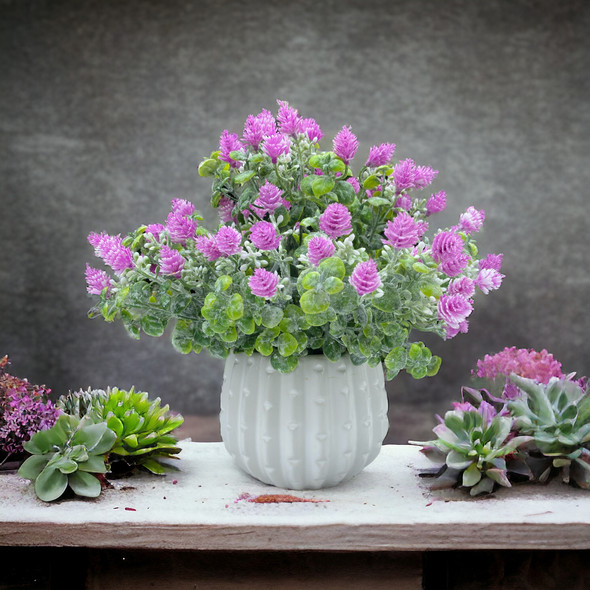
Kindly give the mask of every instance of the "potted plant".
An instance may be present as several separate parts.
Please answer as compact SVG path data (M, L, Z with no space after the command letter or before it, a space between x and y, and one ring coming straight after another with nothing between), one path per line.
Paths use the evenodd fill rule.
M221 433L227 448L242 468L265 482L292 488L316 488L335 484L356 474L376 457L387 430L387 401L383 378L392 379L403 369L416 378L435 375L441 363L414 334L431 331L446 339L467 331L475 292L497 289L502 281L500 254L479 258L474 236L484 222L484 212L470 206L452 228L428 233L431 216L445 209L446 193L425 191L439 173L408 158L393 164L394 143L372 146L364 163L352 170L359 142L347 125L333 138L331 151L319 148L323 133L315 120L301 117L289 104L280 100L277 117L266 110L248 117L241 135L224 130L218 148L199 165L199 175L212 178L211 205L220 211L220 225L209 231L191 202L175 198L165 224L143 225L125 237L91 232L89 242L112 272L86 265L87 291L98 298L90 316L101 315L106 321L120 320L135 339L143 332L158 338L172 321L172 344L181 353L208 351L214 356L227 359L222 390Z

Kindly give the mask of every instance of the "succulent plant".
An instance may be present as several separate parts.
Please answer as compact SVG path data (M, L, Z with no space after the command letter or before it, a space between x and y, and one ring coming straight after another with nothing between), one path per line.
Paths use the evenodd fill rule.
M60 396L56 403L56 407L63 411L64 413L81 418L87 415L91 410L96 399L102 397L106 399L106 393L104 390L87 388L86 390L71 391L64 395Z
M109 429L105 423L94 423L87 417L80 419L74 416L62 414L51 428L36 432L30 440L24 443L24 449L32 455L21 466L18 472L20 476L35 481L34 488L37 495L41 500L48 502L58 499L70 487L76 495L88 497L97 497L101 491L101 483L94 474L106 473L105 457L117 439L115 433Z
M532 436L539 453L550 460L538 476L539 481L546 481L551 474L552 468L560 469L563 482L569 483L570 479L583 488L590 489L590 394L576 382L566 378L551 378L546 385L520 376L512 375L511 379L521 392L520 396L508 403L508 409L515 418L515 428L520 433Z
M457 486L468 488L471 496L492 492L496 484L511 488L508 471L514 471L522 475L528 475L528 471L517 451L519 447L532 440L531 436L511 437L512 421L510 417L497 415L489 404L483 401L478 410L467 403L455 404L455 409L446 413L443 422L432 429L438 439L427 442L409 442L425 447L426 454L432 454L433 447L439 451L436 455L444 457L444 463L435 476L441 479L432 487L438 489Z
M166 472L166 467L160 463L161 459L174 458L181 450L177 445L177 438L170 433L183 423L183 416L170 414L168 405L161 407L160 397L150 401L146 392L136 392L133 387L128 391L114 387L104 390L91 390L74 392L60 398L58 405L66 411L86 412L95 422L104 421L118 436L109 456L109 462L113 472L125 472L140 466L155 474L162 474Z

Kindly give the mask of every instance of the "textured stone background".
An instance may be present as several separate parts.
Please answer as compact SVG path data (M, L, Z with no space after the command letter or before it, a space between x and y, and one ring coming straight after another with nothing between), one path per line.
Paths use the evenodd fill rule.
M390 384L392 415L403 424L418 419L402 415L412 402L418 412L443 412L467 380L477 358L507 346L547 348L570 370L589 375L587 294L589 285L588 188L590 183L589 146L590 3L583 0L449 0L340 0L316 1L163 0L0 0L0 353L11 355L13 373L50 386L58 394L77 387L134 386L151 392L185 413L216 413L222 363L203 354L185 357L174 352L166 338L129 340L121 326L85 318L90 302L85 293L84 264L94 258L85 237L91 230L124 234L141 223L164 220L172 197L190 198L207 212L209 180L197 177L196 164L215 147L224 127L239 133L247 114L275 108L276 98L286 99L304 115L315 117L326 134L324 146L344 124L351 124L365 151L372 144L391 140L398 145L396 158L412 157L441 171L433 189L448 191L449 209L438 219L440 226L450 226L469 204L487 210L487 223L479 242L482 252L503 252L506 281L500 292L478 298L469 333L448 342L426 339L445 362L438 377L417 382L405 376ZM416 425L416 437L425 435L429 426Z

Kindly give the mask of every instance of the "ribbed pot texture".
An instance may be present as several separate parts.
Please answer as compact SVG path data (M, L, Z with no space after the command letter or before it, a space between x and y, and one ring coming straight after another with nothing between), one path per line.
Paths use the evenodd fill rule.
M273 369L269 358L258 354L250 356L231 353L226 361L221 396L221 435L226 448L240 468L262 482L291 490L314 489L334 486L355 476L377 457L388 429L387 400L382 367L354 366L347 356L333 362L321 355L302 357L294 372L283 374Z

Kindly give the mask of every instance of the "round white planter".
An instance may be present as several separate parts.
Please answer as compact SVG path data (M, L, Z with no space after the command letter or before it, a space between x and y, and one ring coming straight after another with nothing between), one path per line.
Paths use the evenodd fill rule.
M291 373L283 374L273 369L269 358L258 354L250 356L230 353L226 361L221 396L221 435L226 448L239 467L262 482L293 490L314 489L334 486L355 476L377 457L388 429L387 400L382 367L354 366L347 356L333 362L320 355L300 358L298 367Z

